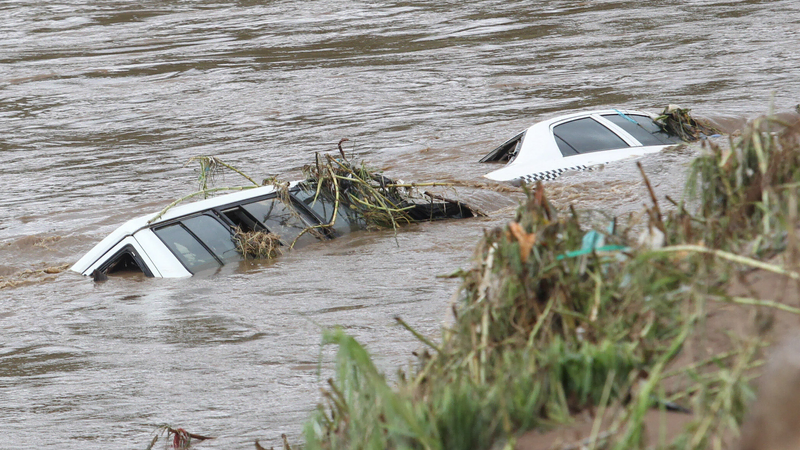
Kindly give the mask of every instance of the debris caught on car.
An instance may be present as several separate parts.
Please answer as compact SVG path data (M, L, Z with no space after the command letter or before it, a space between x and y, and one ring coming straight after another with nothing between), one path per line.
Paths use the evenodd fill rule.
M279 256L283 253L281 249L280 237L276 234L268 231L244 231L237 227L234 232L234 239L237 249L242 255L245 260L249 257L253 258L270 259Z
M682 108L676 105L668 105L656 119L655 117L655 122L671 135L677 136L684 141L689 142L693 142L719 133L715 128L696 119L689 115L690 109Z
M224 264L250 258L275 258L286 250L337 237L353 231L376 228L397 228L402 225L416 222L473 217L482 213L460 202L447 199L439 195L419 191L420 187L451 186L445 183L408 183L396 182L362 164L357 164L327 155L317 154L314 164L304 167L305 180L290 182L267 179L268 185L260 185L241 171L215 157L196 157L189 160L200 163L200 190L176 200L159 212L130 220L109 235L72 266L72 270L95 279L105 279L107 275L122 271L140 272L149 277L187 277L202 272L216 270ZM236 187L210 187L214 178L221 170L231 170L246 178L252 185ZM179 204L200 195L206 198L192 203ZM225 195L211 196L225 191L236 191Z

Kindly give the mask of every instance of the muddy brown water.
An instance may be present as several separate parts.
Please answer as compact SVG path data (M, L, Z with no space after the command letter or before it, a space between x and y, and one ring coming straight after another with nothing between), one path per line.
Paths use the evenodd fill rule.
M572 1L530 2L486 0L463 2L199 1L65 2L16 1L0 3L0 277L73 262L127 218L153 211L194 188L196 173L184 164L191 155L213 154L257 177L276 175L294 179L316 151L332 151L340 138L349 137L348 151L404 180L479 183L490 168L476 161L494 146L539 119L590 108L623 107L657 111L670 102L693 108L694 113L734 126L767 110L773 98L778 111L792 110L800 99L800 4L795 1L698 1L666 2ZM29 276L28 283L0 290L0 428L5 448L145 448L158 424L167 423L218 439L201 444L203 448L251 448L255 439L278 446L282 432L298 442L303 422L320 398L318 389L330 374L334 348L320 348L321 327L341 325L369 348L384 371L406 363L419 344L392 320L397 315L426 335L435 336L447 318L457 282L436 277L466 266L482 231L510 219L519 194L464 187L457 193L490 213L490 218L410 226L395 237L391 232L360 233L291 253L274 262L227 267L210 277L170 280L119 277L98 284L71 272ZM619 215L639 209L646 197L636 168L629 162L609 165L603 171L564 177L550 186L555 202ZM642 160L659 193L680 197L686 165L697 148L648 157ZM240 184L232 174L218 180L219 184Z

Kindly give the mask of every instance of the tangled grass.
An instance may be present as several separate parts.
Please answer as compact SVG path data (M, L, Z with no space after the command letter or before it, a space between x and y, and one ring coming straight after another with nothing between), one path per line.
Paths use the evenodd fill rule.
M666 131L670 134L677 136L686 142L693 142L718 133L718 131L709 125L692 117L689 113L690 109L682 108L675 105L668 105L656 119L656 122Z
M315 154L315 164L305 166L303 170L305 177L298 188L314 192L313 203L322 197L335 205L330 222L307 227L295 240L307 232L319 238L326 237L322 229L332 229L339 217L345 216L352 222L365 228L391 228L396 231L400 226L412 223L449 218L470 217L483 214L458 201L448 199L429 192L422 194L417 190L421 187L452 187L451 183L396 183L378 171L367 167L365 163L356 164L346 160L340 144L341 160L328 155ZM199 164L199 190L177 199L168 205L147 222L152 223L161 218L168 210L182 202L197 197L207 198L218 193L251 189L260 186L254 179L235 167L214 156L198 156L188 160ZM242 253L253 256L257 254L276 256L280 254L271 250L265 254L261 251L268 249L266 233L261 236L254 235L237 237ZM272 184L282 201L302 222L301 215L289 194L289 183L273 177L264 179L263 185ZM245 186L212 187L214 180L227 169L243 177L253 184ZM258 243L250 245L255 239Z
M265 231L244 231L237 228L233 237L234 242L238 251L242 254L244 258L271 259L280 256L282 253L280 238L277 234Z
M773 116L768 116L753 120L736 141L732 139L728 149L713 143L705 143L706 153L694 160L688 188L690 195L699 197L700 207L697 216L693 218L703 239L716 247L741 244L751 234L759 235L756 251L768 246L778 244L774 239L784 239L791 223L797 223L797 197L800 178L800 122L788 123Z
M396 183L378 171L370 168L363 163L358 164L326 155L317 154L315 164L304 166L304 172L307 185L316 192L315 198L321 195L333 200L337 210L341 207L357 213L363 220L367 227L395 229L399 226L426 220L434 220L449 217L468 217L481 214L460 202L445 199L428 193L426 200L421 202L417 199L423 196L416 190L421 187L453 186L449 183ZM435 199L441 205L439 211L429 205L434 205Z

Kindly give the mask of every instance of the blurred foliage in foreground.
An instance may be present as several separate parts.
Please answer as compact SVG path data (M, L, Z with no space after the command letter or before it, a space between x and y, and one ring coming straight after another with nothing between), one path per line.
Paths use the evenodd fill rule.
M742 270L756 268L797 280L799 274L765 259L780 254L798 254L795 233L800 175L800 126L769 117L756 120L728 148L705 142L705 152L694 161L687 193L694 212L681 203L663 213L643 172L652 202L642 222L613 220L606 229L593 229L582 222L579 212L557 213L549 204L541 184L531 191L511 223L488 232L478 246L474 266L460 274L462 282L454 321L436 344L415 333L427 347L410 373L400 373L392 386L376 368L363 347L339 329L325 333L323 342L338 345L337 372L325 394L326 402L306 425L305 437L308 449L377 448L468 449L511 448L524 430L546 430L586 412L596 418L591 435L570 448L615 449L718 449L736 440L752 392L749 381L758 374L769 324L746 336L721 333L724 342L717 348L686 358L686 346L708 338L708 314L723 303L756 310L762 317L777 308L796 314L796 308L755 298L732 297L728 287ZM645 416L653 408L690 414L691 422L679 433L648 443Z

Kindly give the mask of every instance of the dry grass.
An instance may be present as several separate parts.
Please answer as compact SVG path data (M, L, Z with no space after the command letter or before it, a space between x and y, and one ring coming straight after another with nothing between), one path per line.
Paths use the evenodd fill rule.
M250 258L271 259L280 256L282 253L280 238L277 234L264 231L251 231L247 232L237 229L233 238L238 251L243 255L244 259Z

